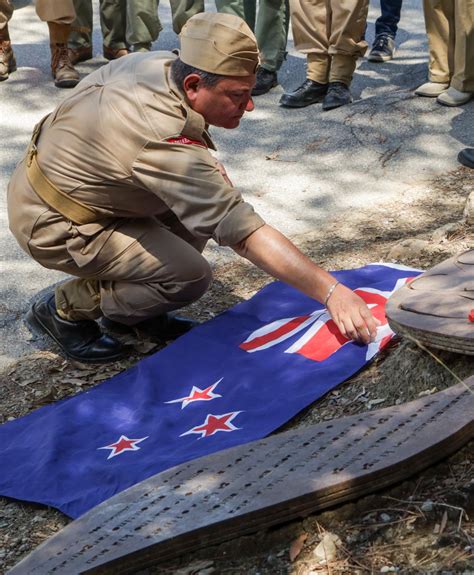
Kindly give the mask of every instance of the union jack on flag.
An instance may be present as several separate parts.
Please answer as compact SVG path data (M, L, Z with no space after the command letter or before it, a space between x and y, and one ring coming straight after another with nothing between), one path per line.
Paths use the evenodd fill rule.
M154 474L189 460L264 437L279 427L300 411L360 370L392 337L384 312L385 303L392 292L419 272L400 266L376 264L357 269L333 273L337 279L360 294L381 322L375 342L367 346L354 343L341 336L322 305L287 285L277 281L268 285L253 297L193 330L159 352L140 361L132 368L89 390L54 404L43 407L23 417L0 425L0 495L50 505L73 517L77 517L104 500Z

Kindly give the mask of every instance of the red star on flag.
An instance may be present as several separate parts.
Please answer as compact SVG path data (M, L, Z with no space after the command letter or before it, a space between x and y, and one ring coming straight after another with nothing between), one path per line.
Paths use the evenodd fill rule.
M149 436L137 439L131 439L126 436L121 435L118 441L115 442L106 446L100 447L97 449L110 449L111 451L107 458L107 460L112 458L126 451L136 451L140 449L137 444L143 441L149 437Z
M204 423L191 429L180 435L180 437L192 434L201 434L200 438L211 436L219 431L229 432L240 429L234 426L231 422L241 411L226 413L228 414L216 415L208 414Z
M192 402L197 401L209 401L215 398L223 397L218 394L213 392L216 387L223 379L223 377L216 382L212 385L204 389L201 389L193 385L191 391L188 396L165 402L165 403L169 404L174 403L182 403L181 408L182 409Z

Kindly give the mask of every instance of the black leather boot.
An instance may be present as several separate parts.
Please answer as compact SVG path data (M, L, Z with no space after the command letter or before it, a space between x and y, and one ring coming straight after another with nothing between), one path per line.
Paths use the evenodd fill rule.
M128 352L128 348L114 338L102 333L97 323L92 320L70 321L62 319L56 312L54 295L49 295L34 303L27 315L27 321L41 331L49 335L61 348L66 356L81 362L107 362L116 360L121 358Z
M293 92L284 94L279 101L280 105L285 107L298 108L307 106L322 101L327 92L328 86L327 84L322 84L308 79Z
M458 161L465 166L470 168L474 168L474 148L466 148L462 150L461 150L458 155Z
M323 101L323 105L322 106L323 110L329 110L348 104L352 102L352 97L348 86L341 82L330 82L328 86L328 91Z
M140 322L131 326L123 324L107 318L102 318L101 322L104 328L113 332L121 334L133 333L141 337L144 337L153 341L160 342L177 339L199 324L199 323L191 319L164 314Z
M259 68L256 75L256 83L252 91L252 96L262 95L270 91L274 87L278 85L277 73L274 71L270 71L263 68Z

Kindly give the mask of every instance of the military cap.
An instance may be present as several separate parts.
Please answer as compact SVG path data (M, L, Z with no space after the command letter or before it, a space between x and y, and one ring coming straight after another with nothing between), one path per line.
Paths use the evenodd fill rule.
M180 59L186 64L207 72L229 76L247 76L255 73L259 62L259 56L256 38L247 24L240 17L230 14L206 12L197 14L190 18L183 28L180 35Z

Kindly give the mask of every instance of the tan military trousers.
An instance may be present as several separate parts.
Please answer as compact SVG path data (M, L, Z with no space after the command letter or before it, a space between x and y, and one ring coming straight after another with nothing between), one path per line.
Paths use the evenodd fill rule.
M423 0L426 29L428 36L430 54L429 69L429 78L431 82L448 83L456 89L465 92L474 92L474 0Z
M212 275L209 265L200 252L204 245L193 245L176 233L186 230L170 229L154 219L125 221L112 235L108 230L101 232L108 236L102 248L95 258L84 266L78 266L66 244L55 246L57 260L55 268L71 274L82 276L82 279L74 279L56 287L56 306L63 317L70 320L93 319L104 316L127 325L133 325L141 321L182 307L200 298L208 289ZM41 263L36 249L35 257Z
M339 81L349 85L351 81L356 65L357 58L363 56L367 48L367 44L364 39L369 0L290 0L290 10L294 40L296 49L307 54L307 78L317 82L323 83Z
M69 24L73 22L75 18L75 12L72 0L37 0L36 5L36 10L37 14L42 21L49 22L54 22L60 24ZM7 25L13 14L13 10L14 8L11 0L0 0L0 35L6 29Z

